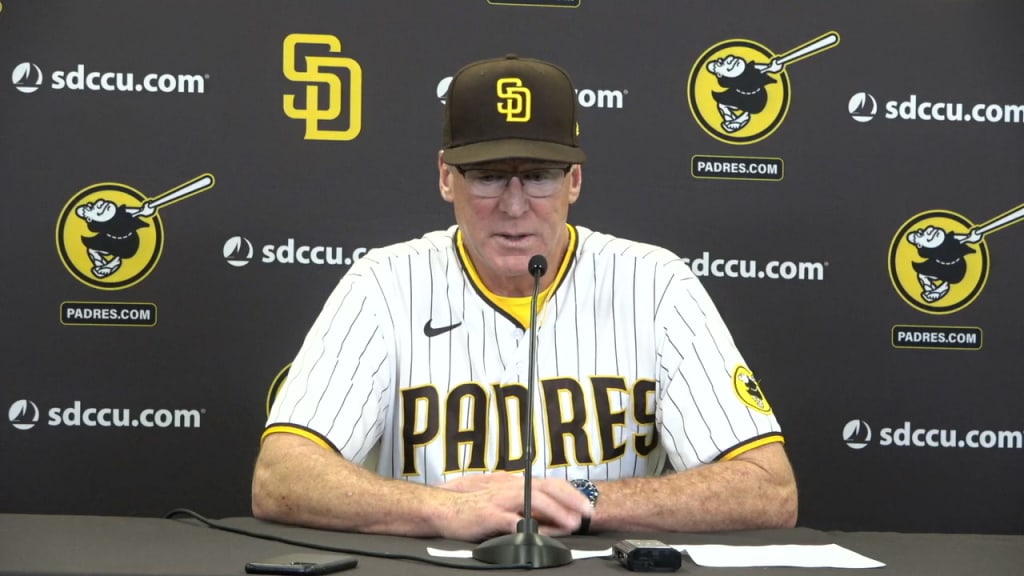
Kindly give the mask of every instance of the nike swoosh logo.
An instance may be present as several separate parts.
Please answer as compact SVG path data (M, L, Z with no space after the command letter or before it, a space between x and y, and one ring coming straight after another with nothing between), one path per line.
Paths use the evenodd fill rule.
M428 338L440 335L450 331L460 326L463 322L459 322L448 326L435 327L431 326L431 320L428 320L424 326L424 333Z

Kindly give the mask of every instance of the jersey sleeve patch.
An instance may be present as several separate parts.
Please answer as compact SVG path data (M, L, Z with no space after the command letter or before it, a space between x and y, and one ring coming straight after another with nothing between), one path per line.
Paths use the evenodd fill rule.
M738 365L733 372L733 380L734 390L739 399L747 406L763 414L772 414L772 409L761 389L751 370L743 365Z

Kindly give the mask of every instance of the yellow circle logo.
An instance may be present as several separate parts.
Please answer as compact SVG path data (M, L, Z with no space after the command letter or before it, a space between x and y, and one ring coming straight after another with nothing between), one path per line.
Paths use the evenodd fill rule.
M933 314L949 314L968 306L983 291L988 275L990 263L988 248L976 226L962 215L948 211L936 210L919 214L906 221L892 239L889 251L889 272L893 286L904 301L918 310Z
M734 390L741 401L748 406L759 412L766 414L771 414L772 410L759 385L750 369L745 366L739 365L734 371L733 378Z
M146 197L132 187L116 183L99 183L81 190L66 204L57 224L57 249L65 268L78 280L92 287L107 290L118 290L137 284L152 271L161 254L163 242L163 225L155 210L145 207Z
M790 90L788 75L784 70L771 68L772 52L758 43L747 40L730 40L714 46L701 55L690 72L688 97L692 114L704 131L716 139L733 144L750 144L766 138L780 126L789 108Z
M66 269L78 280L92 287L105 290L117 290L129 287L143 280L154 268L162 252L164 234L162 221L157 214L157 210L212 188L215 182L213 174L203 174L156 197L148 198L132 187L117 183L94 184L80 191L65 206L57 222L56 239L58 253Z
M782 123L788 111L791 98L789 77L786 69L789 65L832 48L840 42L837 32L830 32L781 54L775 54L764 46L751 40L735 39L716 44L701 55L691 70L688 81L688 99L691 112L702 129L714 138L727 143L742 145L757 142L771 135Z

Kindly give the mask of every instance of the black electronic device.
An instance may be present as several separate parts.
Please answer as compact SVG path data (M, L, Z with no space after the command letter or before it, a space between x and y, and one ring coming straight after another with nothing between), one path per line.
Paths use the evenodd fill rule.
M678 570L682 563L682 552L658 540L646 539L624 539L616 543L613 547L613 556L630 571L649 572L669 572Z
M292 575L325 575L353 568L358 564L356 557L342 554L333 554L311 553L302 552L282 555L256 562L250 562L245 565L245 571L249 574Z

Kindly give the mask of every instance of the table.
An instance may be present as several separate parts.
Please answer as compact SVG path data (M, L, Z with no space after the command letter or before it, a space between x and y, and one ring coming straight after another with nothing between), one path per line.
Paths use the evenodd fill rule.
M0 574L39 575L243 575L245 562L309 549L210 528L192 518L156 518L60 515L0 514ZM756 530L706 534L610 533L561 539L569 548L592 550L607 548L621 538L656 538L670 544L820 544L835 543L885 563L887 567L860 571L846 569L766 568L709 568L696 566L685 556L679 575L745 576L749 575L940 576L950 575L1006 576L1024 574L1024 535L920 534L870 532L826 532L805 528L777 530ZM448 540L343 533L280 525L243 516L215 521L231 528L326 545L427 557L426 546L450 549L472 549L472 544ZM359 566L345 574L413 576L443 574L471 574L476 572L394 559L359 556ZM560 567L544 569L544 573L578 576L624 575L630 572L611 559L585 559ZM481 565L472 560L449 560L464 565ZM502 570L518 573L528 570Z

